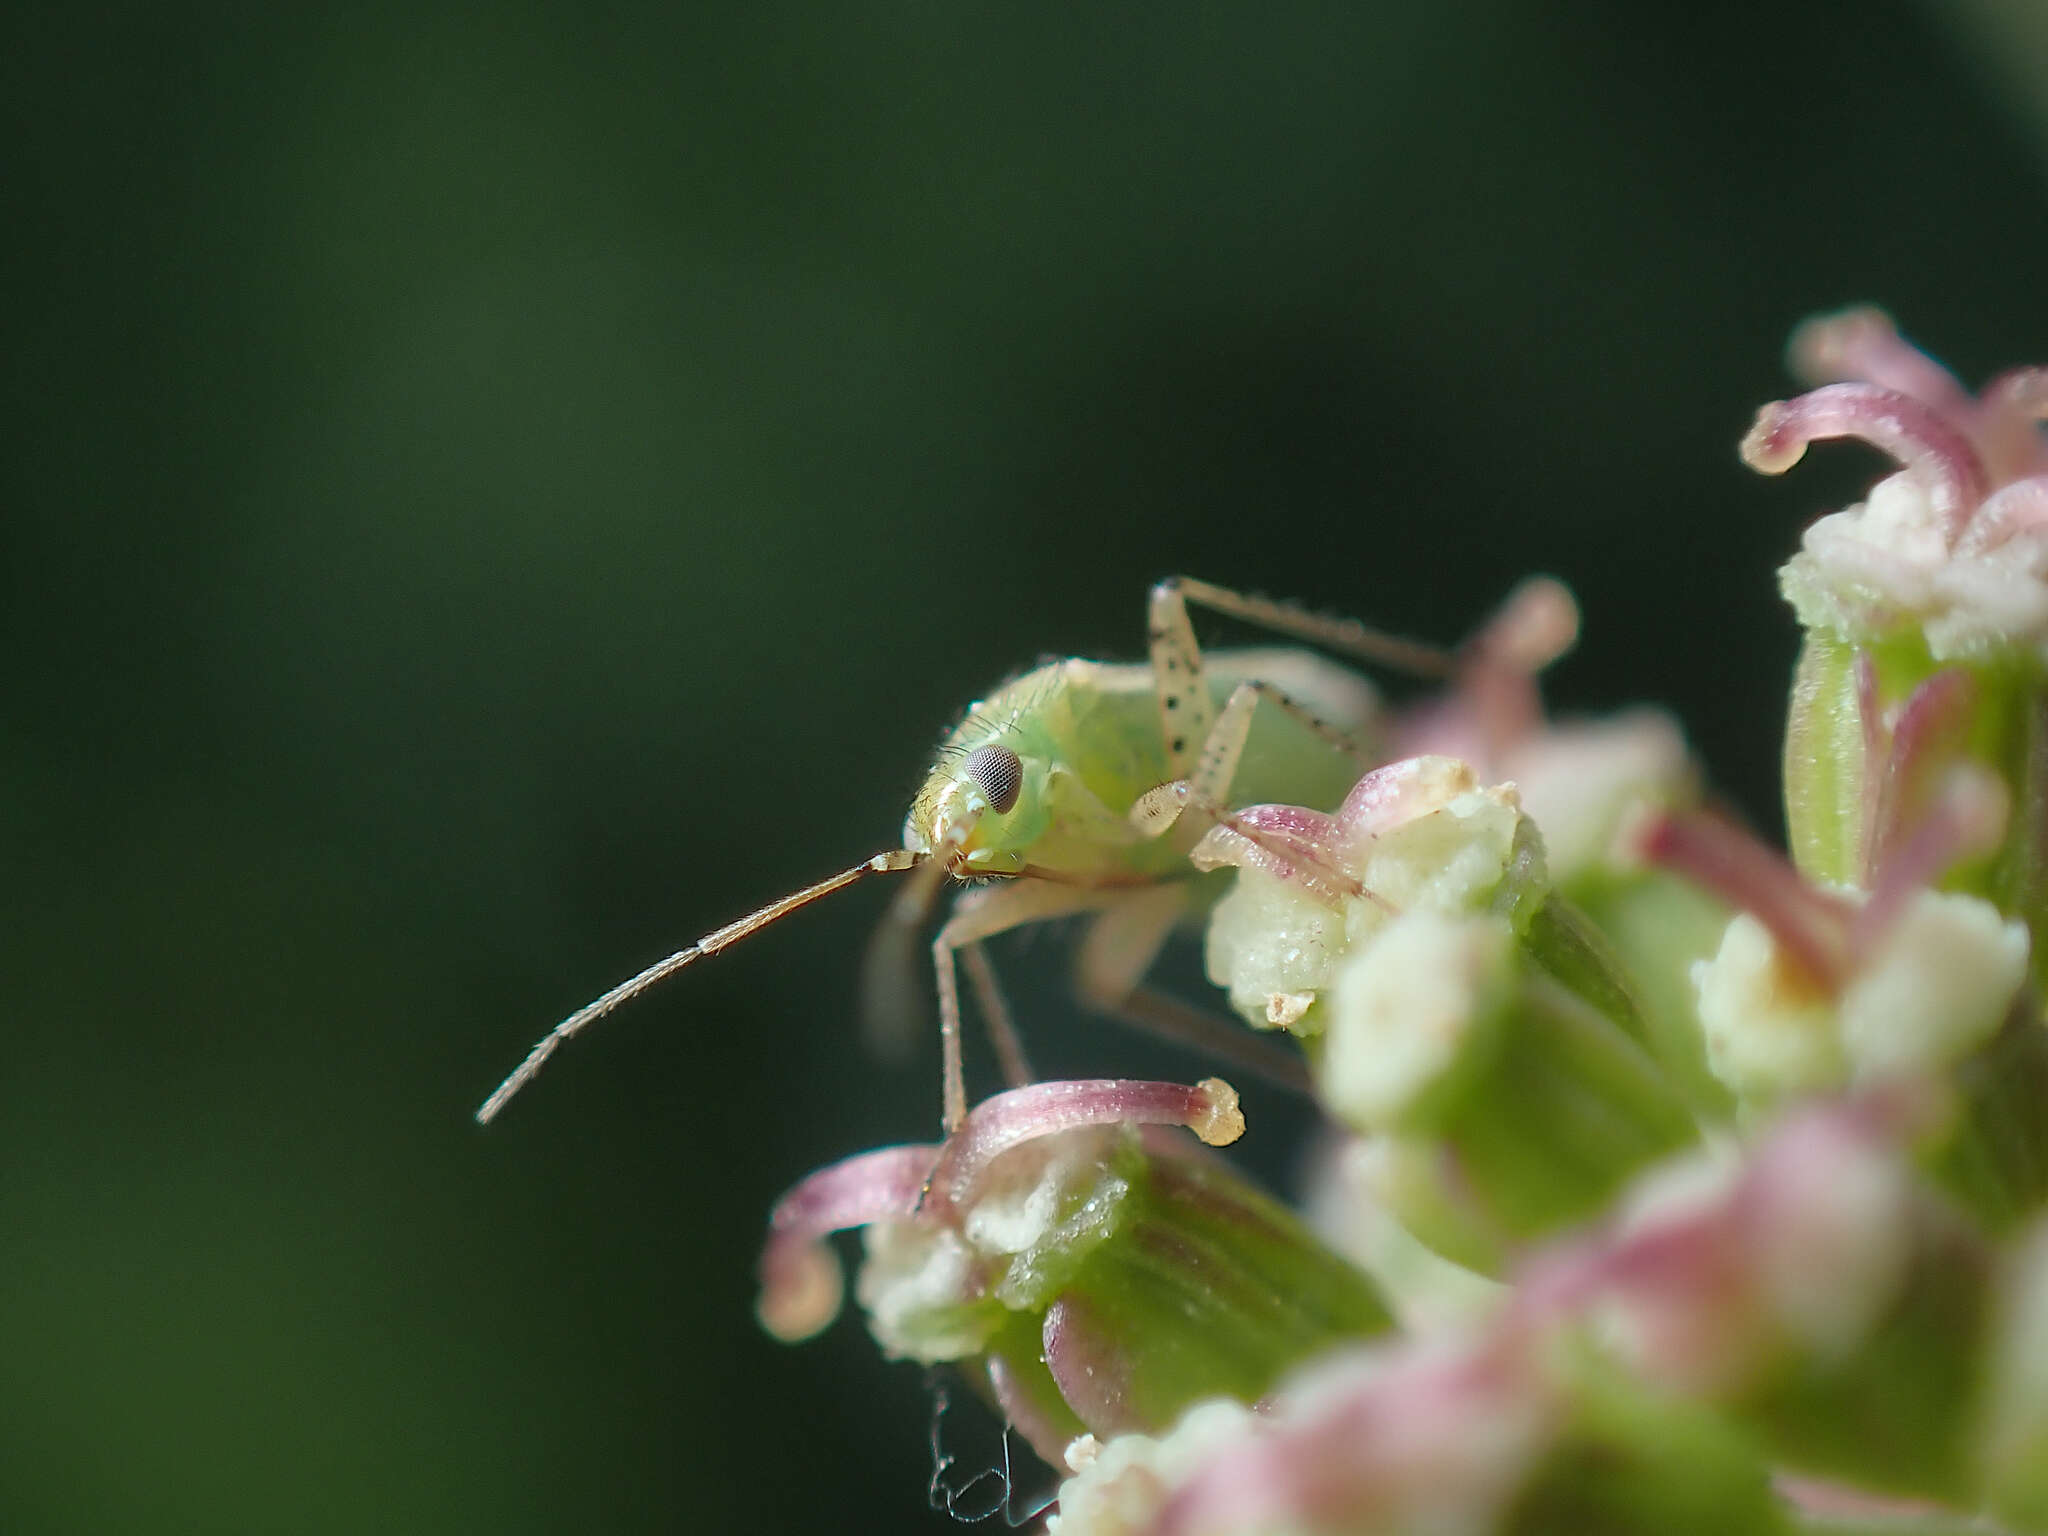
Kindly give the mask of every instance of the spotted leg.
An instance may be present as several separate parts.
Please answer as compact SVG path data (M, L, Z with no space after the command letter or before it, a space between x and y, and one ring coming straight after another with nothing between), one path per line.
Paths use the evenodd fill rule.
M932 947L941 1028L943 1133L950 1136L965 1119L967 1106L961 1045L961 1014L955 953L1010 929L1086 911L1097 910L1131 894L1130 886L1086 886L1022 879L983 888L965 895L934 939Z

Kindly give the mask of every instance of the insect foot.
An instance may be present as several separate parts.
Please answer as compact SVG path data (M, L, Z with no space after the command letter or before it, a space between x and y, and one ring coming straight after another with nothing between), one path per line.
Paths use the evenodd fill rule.
M761 1264L761 1319L770 1332L793 1341L830 1323L841 1294L836 1260L821 1239L834 1229L867 1228L857 1294L876 1340L890 1357L957 1366L1056 1468L1078 1436L1163 1430L1193 1401L1220 1396L1253 1403L1288 1369L1318 1350L1383 1332L1391 1321L1371 1283L1311 1235L1298 1219L1169 1127L1183 1127L1212 1145L1235 1139L1244 1127L1233 1090L1215 1078L1196 1086L1113 1080L1043 1083L986 1099L943 1145L886 1148L826 1168L799 1183L776 1207Z

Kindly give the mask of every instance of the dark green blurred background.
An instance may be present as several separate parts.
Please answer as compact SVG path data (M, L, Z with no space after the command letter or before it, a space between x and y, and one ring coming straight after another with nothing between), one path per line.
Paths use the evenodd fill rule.
M1803 313L1874 298L1971 377L2048 354L2039 38L1932 6L1514 4L1108 7L1080 19L968 4L703 7L534 3L495 7L70 7L5 23L5 737L0 752L7 1036L0 1066L0 1529L38 1533L924 1529L926 1389L849 1326L795 1351L753 1328L751 1263L767 1204L797 1175L846 1150L930 1134L937 1071L876 1067L852 1029L853 975L880 892L853 893L675 984L571 1052L488 1134L467 1115L540 1030L621 974L751 905L891 843L935 732L977 691L1042 653L1135 654L1146 581L1182 569L1452 639L1530 568L1570 578L1590 623L1554 694L1580 708L1654 695L1677 704L1728 793L1772 826L1779 697L1792 646L1770 579L1803 518L1870 477L1871 458L1835 448L1783 484L1745 476L1732 451ZM1148 1059L1122 1038L1048 1032L1055 1066L1125 1070ZM1045 940L998 950L1011 973L1057 965Z

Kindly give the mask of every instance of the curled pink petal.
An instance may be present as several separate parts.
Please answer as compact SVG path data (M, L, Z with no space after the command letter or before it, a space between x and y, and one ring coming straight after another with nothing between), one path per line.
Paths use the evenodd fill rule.
M2040 367L2027 367L2012 370L1993 380L1983 392L1985 402L2033 421L2048 420L2048 370Z
M1986 472L1967 434L1936 409L1899 391L1865 384L1846 383L1824 386L1792 400L1765 405L1739 448L1744 462L1761 473L1780 474L1797 464L1811 441L1846 437L1861 438L1882 450L1921 478L1953 540L1988 490Z
M1477 779L1471 768L1459 759L1425 754L1386 764L1364 775L1347 796L1336 817L1350 837L1373 836L1441 807L1457 794L1477 787Z
M1035 1453L1051 1467L1068 1470L1064 1451L1072 1440L1071 1421L1056 1415L1042 1398L1026 1386L1009 1360L1001 1355L990 1355L986 1366L990 1388L1005 1419L1031 1446Z
M1532 577L1517 585L1496 614L1460 650L1456 685L1434 710L1412 717L1403 741L1403 751L1432 752L1472 759L1492 770L1505 753L1542 730L1543 711L1537 675L1574 647L1579 633L1580 612L1570 590L1552 577Z
M1324 1401L1222 1449L1176 1491L1151 1528L1155 1536L1203 1536L1206 1532L1274 1529L1491 1530L1556 1425L1558 1404L1515 1333L1498 1330L1479 1340L1442 1343L1413 1341L1392 1352L1347 1363L1357 1382L1332 1389Z
M1038 1083L999 1094L980 1103L944 1147L930 1173L928 1203L961 1204L996 1157L1020 1144L1059 1132L1093 1126L1156 1124L1184 1126L1209 1145L1226 1145L1243 1133L1244 1122L1235 1091L1221 1079L1211 1078L1193 1086L1154 1081L1103 1079Z
M1367 894L1361 884L1342 865L1345 836L1335 819L1304 808L1284 805L1263 805L1219 814L1217 822L1188 855L1197 869L1209 870L1225 866L1256 869L1274 878L1301 883L1318 899L1337 907L1346 898Z
M1130 1401L1132 1377L1140 1365L1123 1346L1118 1331L1085 1296L1069 1294L1056 1299L1047 1310L1042 1327L1043 1359L1063 1398L1092 1433L1103 1435L1163 1430L1165 1425L1148 1422L1138 1415Z
M1646 815L1636 829L1637 849L1646 861L1680 874L1737 909L1749 912L1769 930L1782 950L1818 984L1833 990L1847 977L1848 937L1852 907L1806 883L1783 857L1734 824L1704 813L1658 812Z
M2048 440L2044 440L2037 424L2048 419L2048 369L2031 367L2012 370L1993 380L1982 392L1977 435L1997 482L2038 473L2048 466Z
M832 1232L913 1215L939 1152L938 1147L912 1145L887 1148L852 1157L807 1176L778 1202L770 1216L770 1232L759 1262L761 1293L756 1309L764 1326L777 1337L790 1342L814 1335L832 1321L840 1305L842 1286L838 1262L821 1240Z
M1908 835L1964 745L1978 688L1969 673L1952 667L1925 679L1907 698L1891 731L1890 745L1879 767L1876 814L1864 855L1866 883L1873 881L1896 843Z
M1570 589L1554 578L1539 575L1522 581L1511 592L1499 610L1467 645L1466 654L1470 659L1533 677L1571 650L1579 635L1580 613Z
M1965 763L1950 770L1943 783L1912 827L1891 845L1876 872L1871 896L1851 924L1851 952L1860 957L1869 954L1882 940L1915 891L1929 886L1956 863L1996 847L2008 819L2009 800L2001 781L1987 771Z
M1792 372L1813 386L1848 381L1866 382L1913 397L1961 423L1974 414L1975 404L1950 371L1902 338L1890 316L1876 307L1860 306L1806 320L1794 331L1788 350Z

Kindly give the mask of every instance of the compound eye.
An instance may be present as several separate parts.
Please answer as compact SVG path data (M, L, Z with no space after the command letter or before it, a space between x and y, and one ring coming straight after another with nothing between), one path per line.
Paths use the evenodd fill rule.
M962 771L983 793L992 809L998 814L1007 814L1016 803L1021 789L1022 765L1017 755L1005 747L991 743L977 748L965 760Z

